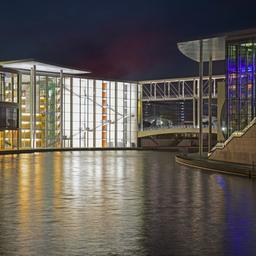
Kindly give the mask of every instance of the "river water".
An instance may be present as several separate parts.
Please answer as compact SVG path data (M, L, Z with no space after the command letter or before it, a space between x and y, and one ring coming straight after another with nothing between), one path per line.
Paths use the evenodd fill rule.
M6 156L0 156L0 255L256 255L256 189L255 182L245 178L223 175L182 167L176 164L174 158L175 154L170 152L144 151L82 151L84 152L41 153Z

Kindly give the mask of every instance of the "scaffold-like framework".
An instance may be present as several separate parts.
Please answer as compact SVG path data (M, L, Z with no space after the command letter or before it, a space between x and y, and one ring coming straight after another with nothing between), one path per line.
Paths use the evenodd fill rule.
M182 100L186 100L197 99L199 96L199 77L190 77L186 78L180 78L168 79L154 80L140 81L142 94L141 101L161 101ZM212 77L212 97L215 98L217 97L217 82L225 82L225 75L217 75ZM209 96L209 77L203 77L203 98L207 99Z

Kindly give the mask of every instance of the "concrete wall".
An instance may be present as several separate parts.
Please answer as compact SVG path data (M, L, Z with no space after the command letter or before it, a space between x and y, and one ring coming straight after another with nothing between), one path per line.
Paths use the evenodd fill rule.
M252 163L256 164L256 124L255 124L247 130L241 137L233 137L231 141L222 149L215 149L209 157L209 159L216 160L246 164L252 164Z
M217 140L218 142L222 142L226 140L225 139L222 132L221 115L221 113L225 103L225 82L218 82L217 86L218 90L217 105Z

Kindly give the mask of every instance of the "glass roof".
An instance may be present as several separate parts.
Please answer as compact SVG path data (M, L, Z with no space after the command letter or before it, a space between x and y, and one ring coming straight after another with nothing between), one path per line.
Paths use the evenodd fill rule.
M52 73L60 73L61 69L63 73L70 74L84 74L91 73L88 71L84 71L76 69L69 68L55 65L45 63L29 59L30 60L22 60L10 61L6 61L0 62L0 65L5 68L9 68L19 70L31 70L32 67L35 66L37 71Z

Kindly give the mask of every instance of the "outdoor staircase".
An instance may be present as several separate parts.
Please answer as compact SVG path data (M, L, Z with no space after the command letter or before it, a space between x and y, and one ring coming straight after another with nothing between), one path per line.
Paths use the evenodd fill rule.
M208 158L212 160L217 160L237 163L248 164L256 164L256 117L241 131L237 131L232 134L224 143L217 143L215 147L211 151L208 155Z

